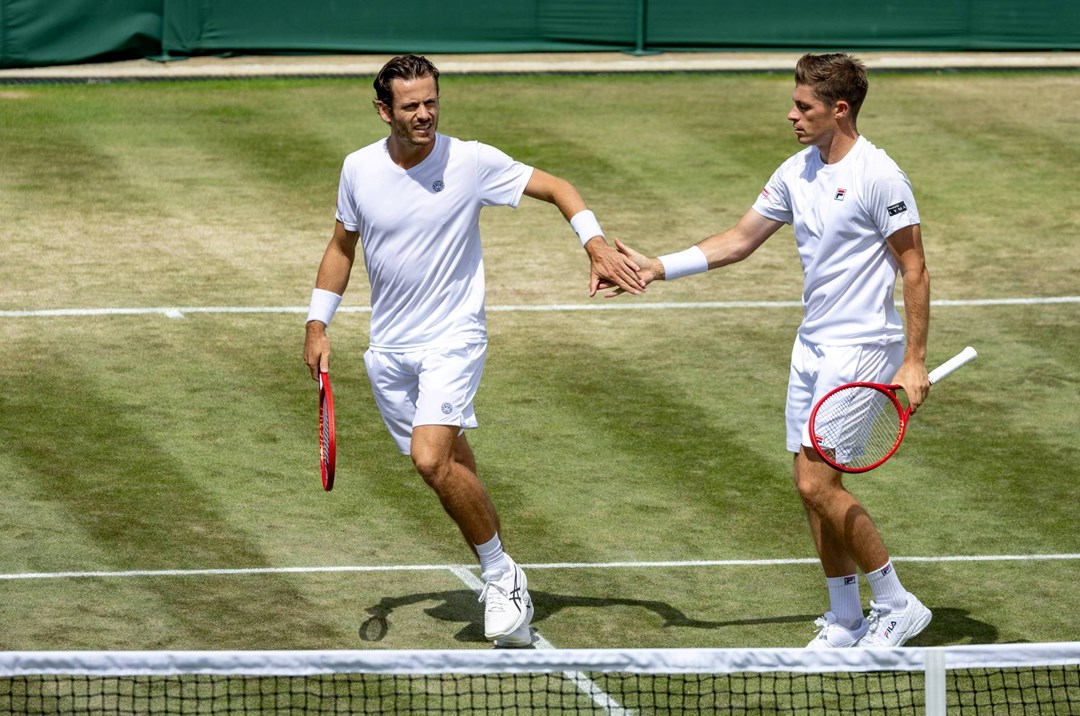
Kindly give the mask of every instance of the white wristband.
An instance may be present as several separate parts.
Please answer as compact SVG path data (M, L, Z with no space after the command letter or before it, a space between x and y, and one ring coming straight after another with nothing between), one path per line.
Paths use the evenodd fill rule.
M683 251L658 257L664 267L666 281L668 281L694 274L706 272L708 268L708 261L703 251L696 245Z
M309 311L306 322L320 321L328 327L342 299L342 296L332 292L316 288L313 291Z
M579 212L570 219L570 223L572 228L578 236L583 246L590 240L597 236L605 236L597 219L591 210L586 209Z

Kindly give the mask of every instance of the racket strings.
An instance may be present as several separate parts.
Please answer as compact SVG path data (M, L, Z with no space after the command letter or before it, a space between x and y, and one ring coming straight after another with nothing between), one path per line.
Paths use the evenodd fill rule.
M326 461L329 460L330 440L330 424L327 412L329 409L324 398L322 402L320 413L320 448L322 460Z
M891 395L869 386L852 386L833 393L818 408L815 420L815 437L820 447L838 463L851 468L867 467L883 460L894 450L900 435L902 423L899 409Z

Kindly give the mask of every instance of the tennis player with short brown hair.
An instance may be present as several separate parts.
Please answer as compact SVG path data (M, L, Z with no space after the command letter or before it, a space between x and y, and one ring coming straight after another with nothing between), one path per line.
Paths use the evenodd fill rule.
M617 241L617 246L643 268L639 275L647 283L657 279L671 280L744 260L785 224L792 225L804 273L804 316L793 347L786 408L787 449L794 453L794 478L826 578L831 607L816 623L820 630L808 647L898 646L925 629L932 612L901 585L881 537L865 507L842 485L841 474L816 455L807 427L812 406L830 390L850 381L901 384L914 411L926 398L930 387L925 363L931 287L922 244L920 221L910 182L893 160L857 132L856 119L869 88L864 65L849 54L804 55L797 64L791 110L788 114L797 141L806 147L778 167L752 206L733 227L681 252L651 259ZM869 618L865 618L859 594L858 569L865 574L873 593ZM898 272L902 282L906 328L895 307L893 292Z

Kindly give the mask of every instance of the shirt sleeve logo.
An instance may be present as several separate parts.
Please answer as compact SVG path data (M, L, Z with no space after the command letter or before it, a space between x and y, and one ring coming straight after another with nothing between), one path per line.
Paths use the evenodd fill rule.
M901 201L897 203L889 206L888 205L887 209L890 216L895 216L908 210L904 201Z

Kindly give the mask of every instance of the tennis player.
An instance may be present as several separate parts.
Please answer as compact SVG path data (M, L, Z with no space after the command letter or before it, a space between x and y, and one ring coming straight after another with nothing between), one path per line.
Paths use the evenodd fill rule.
M808 647L899 646L926 628L932 613L901 584L882 539L865 507L843 486L840 474L816 455L807 427L812 406L831 389L853 380L901 384L915 412L928 395L929 381L925 361L929 315L929 275L925 262L918 212L909 179L887 154L858 133L855 121L869 88L864 65L852 55L838 54L804 55L797 64L790 121L797 141L806 147L777 168L751 208L731 228L681 252L650 259L616 240L616 245L642 267L641 278L647 283L657 279L671 280L744 260L785 224L792 225L805 277L803 296L805 313L793 346L786 409L787 449L794 453L794 479L825 574L830 607L815 623L819 631ZM864 573L872 591L869 618L864 617L859 590L858 569ZM893 301L897 273L901 275L907 334Z
M307 319L304 358L314 377L329 366L330 344L326 331L347 287L359 240L371 287L370 346L363 357L376 403L393 439L435 493L479 559L484 586L480 599L485 605L485 636L501 646L530 645L533 609L524 573L502 548L497 511L478 478L475 459L463 430L478 427L473 404L486 359L485 284L479 229L480 209L486 206L517 206L523 195L554 204L570 223L591 260L590 292L594 295L600 282L634 293L644 290L635 263L607 243L600 225L573 184L514 160L496 148L474 141L463 141L439 133L439 72L427 58L411 55L392 58L374 80L376 111L389 128L389 136L347 156L341 170L335 228L319 267Z

